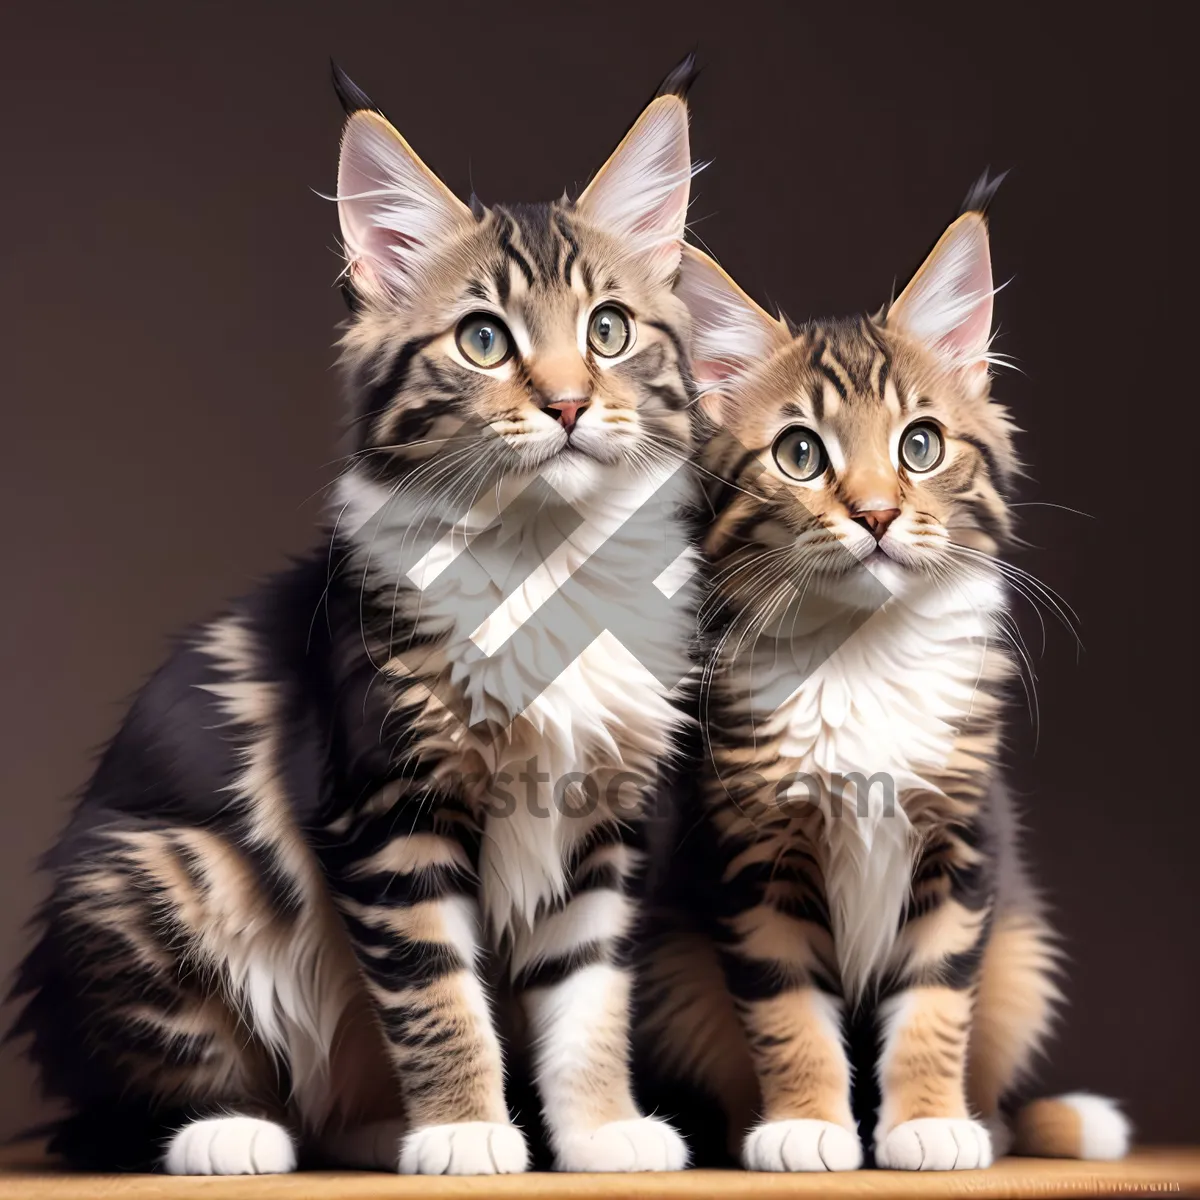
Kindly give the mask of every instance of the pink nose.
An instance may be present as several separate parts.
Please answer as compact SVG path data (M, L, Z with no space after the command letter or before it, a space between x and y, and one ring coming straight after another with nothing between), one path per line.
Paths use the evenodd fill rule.
M900 514L900 508L886 508L859 512L854 515L854 520L869 530L877 541L881 540L890 525Z
M560 422L565 430L569 432L576 424L580 415L589 407L590 401L586 399L577 399L551 403L545 406L545 411Z

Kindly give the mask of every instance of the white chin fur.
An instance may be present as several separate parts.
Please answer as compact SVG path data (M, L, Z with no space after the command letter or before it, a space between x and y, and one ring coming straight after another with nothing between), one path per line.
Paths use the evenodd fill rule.
M1088 1160L1113 1160L1122 1158L1128 1153L1131 1137L1131 1124L1112 1099L1092 1094L1079 1092L1060 1096L1058 1100L1076 1111L1081 1120L1081 1141L1080 1158Z
M538 473L565 501L570 502L586 498L602 486L607 476L614 473L613 468L577 451L559 455L549 460L540 467Z

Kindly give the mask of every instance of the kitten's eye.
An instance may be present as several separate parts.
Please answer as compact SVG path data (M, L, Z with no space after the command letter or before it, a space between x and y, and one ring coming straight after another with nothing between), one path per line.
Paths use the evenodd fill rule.
M820 438L810 429L799 425L784 430L775 441L772 451L777 464L784 473L793 479L804 482L813 480L823 473L827 464L827 456Z
M922 473L930 471L941 463L944 453L944 439L940 430L933 423L923 422L910 426L902 436L900 446L900 457L906 468L915 473Z
M622 353L630 345L632 330L632 320L622 309L614 305L606 305L599 308L592 314L588 327L588 342L594 352L604 357L614 357Z
M512 339L504 324L490 314L469 314L460 322L456 332L456 341L460 351L468 361L481 368L490 369L499 367L510 358L512 350Z

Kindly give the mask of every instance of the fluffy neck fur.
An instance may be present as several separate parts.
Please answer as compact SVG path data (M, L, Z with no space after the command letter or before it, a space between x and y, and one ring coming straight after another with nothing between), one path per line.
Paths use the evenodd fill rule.
M920 816L910 812L912 798L940 794L939 778L951 756L958 727L970 714L988 650L998 639L996 621L1005 604L998 581L983 577L951 588L921 584L890 600L862 624L840 606L805 601L803 616L786 614L757 639L731 680L734 693L744 688L757 730L795 770L819 784L826 886L840 973L848 995L860 995L889 958L910 893L913 862L921 840ZM857 775L868 781L878 773L894 781L894 807L882 784L866 787L846 777ZM809 799L810 782L792 788L795 799Z
M389 500L385 491L351 473L340 483L341 524L350 531L362 569L378 589L394 592L417 637L435 636L451 687L463 699L472 727L486 721L500 736L480 737L457 725L452 733L459 754L480 756L491 779L480 868L484 914L495 940L510 939L514 970L536 957L535 916L564 894L569 854L600 821L611 818L603 803L584 816L563 814L586 799L562 782L573 773L588 774L602 784L621 771L639 780L651 780L682 718L671 698L675 683L686 674L693 608L688 581L674 594L674 603L654 613L645 606L647 562L673 562L683 541L682 525L670 517L677 463L665 462L648 471L621 466L606 469L606 487L574 508L501 488L456 521ZM462 587L436 587L461 555L479 556L507 568L470 575L471 596ZM396 563L416 563L397 585ZM577 638L578 656L563 648L568 636Z

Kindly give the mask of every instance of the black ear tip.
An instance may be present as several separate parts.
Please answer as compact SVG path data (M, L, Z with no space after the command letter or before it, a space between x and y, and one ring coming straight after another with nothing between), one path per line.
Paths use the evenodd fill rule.
M351 79L332 57L330 61L333 85L340 103L346 115L350 116L359 111L380 111L361 88Z
M984 216L997 191L1009 172L1007 170L994 176L990 176L990 168L986 168L980 177L972 186L964 200L959 215L974 212Z
M691 51L686 56L665 78L656 93L656 97L673 95L685 100L687 94L699 73L699 69L696 64L696 51Z

